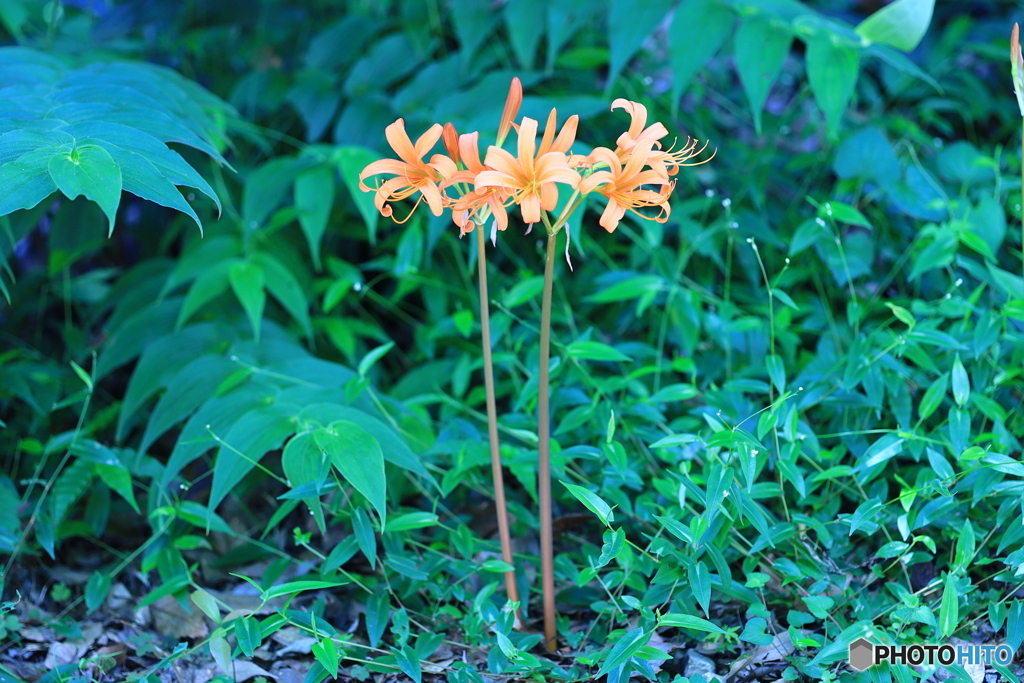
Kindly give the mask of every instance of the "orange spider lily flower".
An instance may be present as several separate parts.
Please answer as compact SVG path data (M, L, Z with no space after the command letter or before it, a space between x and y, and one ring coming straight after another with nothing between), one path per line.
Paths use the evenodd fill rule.
M627 163L631 151L639 144L645 141L652 141L651 150L647 157L647 164L666 176L675 174L679 167L704 164L714 158L714 153L707 159L692 163L687 163L691 159L701 154L706 149L708 142L698 149L698 141L689 139L683 147L677 150L660 151L661 139L668 135L667 130L659 121L647 126L647 109L641 104L620 98L613 101L612 110L623 108L632 115L629 129L618 138L616 152L622 162Z
M522 103L523 97L522 85L519 77L513 77L503 110L500 121L497 137L497 145L501 146L507 136Z
M531 224L541 221L541 210L553 211L557 203L557 190L555 183L567 184L576 189L580 181L580 175L568 165L566 155L559 151L549 151L538 156L536 141L537 121L525 117L519 127L518 136L518 158L496 146L489 147L484 164L493 170L482 170L475 178L476 188L498 187L509 190L513 201L519 204L524 222Z
M617 146L616 151L624 163L626 160L625 155L635 146L644 140L649 140L653 143L651 147L661 147L658 141L668 135L668 130L659 121L647 126L648 113L646 107L639 103L627 100L623 98L618 98L612 102L611 110L622 109L626 110L631 116L631 122L627 132L620 135L616 142Z
M455 162L456 165L460 163L459 136L453 124L449 122L444 125L442 132L442 142L451 159Z
M643 170L654 143L652 139L645 139L633 147L624 167L617 152L605 148L596 148L590 157L595 163L607 165L607 170L599 170L582 180L578 188L582 194L596 191L608 198L608 203L598 223L609 232L613 232L628 209L645 219L665 223L671 211L668 202L673 186L661 172L653 169ZM638 213L637 207L660 207L659 215L652 217ZM661 185L661 191L642 189L643 185Z
M508 228L508 217L505 205L512 199L512 195L506 188L496 186L475 188L452 202L452 218L461 231L460 236L472 231L476 222L485 220L488 214L494 217L497 229L503 231ZM460 157L467 170L459 171L446 179L442 188L459 183L473 183L480 173L490 169L480 162L478 143L479 133L473 132L459 137L458 144Z
M434 155L429 163L423 161L422 157L428 153L442 135L442 125L434 124L413 144L405 131L404 120L400 118L386 128L386 137L400 159L382 159L369 164L360 174L359 188L366 192L375 192L374 203L382 216L393 217L393 210L389 203L403 200L419 192L435 216L442 215L445 199L437 185L443 178L456 172L457 168L452 160L442 155ZM363 181L368 177L380 174L396 175L375 188L366 186Z

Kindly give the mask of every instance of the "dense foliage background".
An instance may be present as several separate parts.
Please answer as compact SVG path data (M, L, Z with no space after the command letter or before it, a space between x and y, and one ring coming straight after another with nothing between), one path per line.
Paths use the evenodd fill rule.
M1024 414L1019 123L1006 58L1015 2L900 2L761 0L506 0L234 2L0 0L0 382L0 682L73 680L349 679L482 680L802 680L911 681L935 670L885 665L857 675L846 665L847 645L861 635L882 642L1005 642L1017 651L1024 640ZM526 87L522 116L580 115L580 148L611 144L628 123L611 99L638 100L677 137L710 140L715 160L680 173L667 224L628 219L612 235L597 227L598 203L570 225L572 268L558 264L552 358L559 655L540 655L537 631L536 406L541 243L514 223L489 254L501 432L527 629L515 630L503 596L487 450L473 244L449 220L420 209L402 226L380 218L357 184L360 169L388 151L383 128L401 116L414 137L436 121L492 135L512 76ZM986 667L955 667L942 673L978 683ZM1017 681L1014 664L986 674Z

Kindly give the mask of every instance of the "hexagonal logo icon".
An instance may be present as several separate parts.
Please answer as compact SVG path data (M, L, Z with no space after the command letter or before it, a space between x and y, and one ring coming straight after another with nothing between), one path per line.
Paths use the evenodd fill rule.
M864 638L858 638L849 645L848 661L851 667L858 671L863 671L874 665L874 648L871 642Z

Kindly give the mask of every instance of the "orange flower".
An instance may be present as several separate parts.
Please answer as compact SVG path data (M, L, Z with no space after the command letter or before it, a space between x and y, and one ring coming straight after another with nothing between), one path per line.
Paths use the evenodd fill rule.
M513 77L500 120L497 138L497 144L499 147L503 144L505 139L522 103L523 95L521 80L517 77Z
M646 163L665 176L675 174L680 166L698 165L708 162L714 155L705 160L693 163L686 162L702 153L707 147L707 140L701 148L697 148L698 141L689 139L681 149L675 150L661 151L661 139L668 135L667 130L659 121L647 126L647 109L641 104L620 98L613 101L612 110L623 109L631 114L630 128L617 139L616 153L622 163L627 163L632 150L644 141L651 141L651 150L647 157Z
M655 142L651 139L646 139L633 146L623 167L619 154L607 148L596 148L590 156L594 163L606 165L608 170L598 170L581 181L578 189L584 194L596 191L608 198L608 203L598 223L609 232L613 232L628 209L645 219L665 222L670 214L668 200L673 186L661 172L653 169L643 170ZM637 208L659 206L661 211L654 217L646 216L638 212ZM658 191L643 189L643 185L659 185L662 189Z
M393 210L389 203L403 200L419 192L435 216L442 215L445 199L437 185L440 181L456 172L457 168L452 160L442 155L434 155L428 164L421 159L428 153L442 135L442 128L438 123L430 127L413 145L405 130L404 119L399 119L386 128L386 138L401 160L383 159L369 164L360 174L360 189L366 192L375 191L374 204L384 217L393 217ZM368 177L380 174L391 174L397 176L374 188L366 186L363 181Z
M452 219L461 229L461 235L473 231L476 222L482 222L490 215L494 217L498 229L504 231L508 225L508 218L505 206L512 198L511 193L503 187L493 186L475 188L452 202ZM460 183L474 183L479 174L489 169L480 162L478 146L479 133L475 132L458 136L458 154L466 169L459 171L446 179L442 187L446 187Z
M646 107L639 103L630 101L623 98L618 98L612 102L611 110L622 109L626 110L631 116L631 122L627 132L623 133L616 141L617 145L616 152L622 161L626 162L626 156L637 144L648 140L652 142L652 147L660 147L659 140L668 135L668 130L658 121L646 127L648 115Z
M555 183L567 184L576 189L580 181L580 175L569 166L565 154L560 151L548 151L537 156L536 134L538 121L525 117L518 130L518 158L496 146L489 147L484 164L493 170L482 170L475 178L476 189L494 187L507 189L515 203L519 204L524 222L531 224L541 220L541 210L552 211L557 203L557 190Z

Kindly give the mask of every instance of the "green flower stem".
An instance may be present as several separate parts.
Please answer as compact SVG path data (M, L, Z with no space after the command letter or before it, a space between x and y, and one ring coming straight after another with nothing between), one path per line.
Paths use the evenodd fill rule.
M1022 153L1021 162L1021 211L1022 221L1021 225L1022 243L1021 247L1022 251L1022 278L1024 278L1024 117L1022 117L1022 128L1021 149Z
M506 499L505 493L497 423L495 390L489 319L489 302L486 263L486 240L483 226L478 224L476 228L480 311L480 316L489 440L496 512L503 560L513 568L504 573L507 594L510 601L518 604L519 600L516 582ZM517 607L515 622L517 626L521 624L521 613Z
M540 534L542 581L543 591L545 647L550 653L557 649L556 615L554 590L552 512L550 466L549 373L553 275L557 237L556 232L548 235L543 286L540 337L540 353L538 373L538 492L540 508Z

